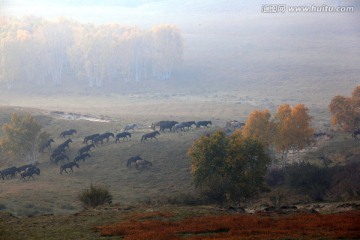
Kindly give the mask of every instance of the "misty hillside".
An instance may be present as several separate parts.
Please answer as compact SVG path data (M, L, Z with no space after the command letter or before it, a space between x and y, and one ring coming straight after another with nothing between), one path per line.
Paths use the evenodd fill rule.
M360 39L359 10L357 1L302 1L297 4L354 6L355 10L350 13L283 13L267 14L261 12L263 1L247 3L239 1L178 1L174 0L164 1L105 1L100 3L86 0L86 4L65 2L59 5L45 3L39 0L24 5L24 1L15 1L4 8L7 15L15 15L23 13L35 6L44 10L42 14L36 13L41 17L53 19L61 15L83 23L107 24L116 23L122 26L137 27L146 32L157 24L166 23L178 28L183 39L183 54L181 64L177 64L171 77L165 81L157 79L139 79L136 84L129 82L122 82L117 86L105 85L96 91L133 92L131 91L182 93L196 94L205 92L231 92L242 95L247 95L257 98L267 98L275 100L289 99L293 102L317 103L325 107L334 95L349 93L359 82L359 72L360 48L358 43ZM14 86L14 88L31 89L32 85ZM47 86L43 91L51 91L52 86ZM280 5L288 2L280 1ZM3 76L1 82L6 81ZM72 81L72 77L66 81ZM67 89L72 87L63 86Z

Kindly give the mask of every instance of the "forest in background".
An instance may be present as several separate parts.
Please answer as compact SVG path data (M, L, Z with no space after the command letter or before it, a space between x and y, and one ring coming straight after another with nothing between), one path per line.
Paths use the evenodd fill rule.
M173 72L181 63L183 52L183 39L180 31L176 26L164 24L154 26L149 30L145 30L135 27L116 24L96 25L89 23L85 24L64 18L59 18L54 21L29 16L21 18L0 18L0 80L10 89L17 85L26 84L42 86L51 85L60 85L67 81L90 87L115 86L119 83L130 82L140 82L151 79L169 80Z
M56 3L40 0L3 2L1 15L10 17L18 17L17 21L24 20L41 19L45 22L57 23L59 15L66 21L87 27L92 26L101 32L110 31L109 26L117 25L123 28L136 29L143 33L150 33L154 27L165 23L180 31L182 42L181 62L176 62L171 72L155 73L157 66L165 67L161 64L149 66L148 58L134 61L120 62L118 69L101 73L98 69L112 66L84 64L83 59L70 59L61 69L62 79L52 79L48 64L39 64L48 61L43 53L39 59L28 58L43 71L45 76L36 75L27 75L24 64L13 67L20 68L21 76L17 73L18 82L10 82L10 92L6 78L0 79L0 103L8 105L19 105L22 98L26 96L28 103L30 95L37 97L45 96L80 95L92 96L96 94L104 95L111 94L117 95L140 94L149 100L160 95L167 99L170 96L183 96L188 100L193 98L210 99L231 102L247 102L270 105L288 103L292 104L303 103L309 106L326 108L334 95L345 95L358 83L359 36L358 5L355 1L326 1L328 5L343 5L356 7L354 13L303 13L265 14L260 10L264 2L259 0L247 3L236 1L209 0L181 1L174 0L154 1L111 1L73 3L68 1ZM96 31L90 32L84 28L89 37L84 37L81 48L87 49L86 43L89 39L98 38ZM93 53L96 62L107 54L95 48L99 53ZM321 5L324 1L310 1L306 0L296 3ZM125 53L135 53L129 50L117 55L115 59L124 59ZM79 57L84 50L75 48ZM72 64L81 64L81 68L74 68ZM163 62L170 65L171 61L167 59ZM114 64L114 59L109 59L109 63ZM14 54L14 60L21 59ZM0 75L5 75L0 68ZM32 14L34 17L23 17ZM279 3L289 4L281 0Z

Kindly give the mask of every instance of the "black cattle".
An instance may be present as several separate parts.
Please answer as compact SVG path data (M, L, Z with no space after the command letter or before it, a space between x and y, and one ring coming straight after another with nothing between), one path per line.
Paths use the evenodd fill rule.
M70 129L66 130L60 133L60 137L63 138L65 138L67 136L72 136L72 135L77 133L78 132L74 129Z
M94 138L99 136L101 134L98 133L96 134L90 135L85 137L83 143L84 144L88 144L89 140L90 141L93 143Z
M201 126L208 127L210 127L207 125L212 125L212 122L210 121L199 121L197 122L196 123L196 128L200 128Z
M83 153L85 154L82 154L78 156L75 157L73 161L74 162L79 162L81 160L85 161L86 159L86 157L91 157L91 155L87 153Z
M118 142L120 138L122 138L124 142L126 138L127 140L129 136L129 138L131 138L131 134L128 132L124 132L116 134L115 138L115 142Z
M75 167L79 168L79 165L75 162L70 162L68 163L67 163L63 165L61 165L60 170L60 172L61 176L63 171L65 171L68 175L68 171L67 173L66 169L70 169L72 173L73 171L73 167L77 166Z

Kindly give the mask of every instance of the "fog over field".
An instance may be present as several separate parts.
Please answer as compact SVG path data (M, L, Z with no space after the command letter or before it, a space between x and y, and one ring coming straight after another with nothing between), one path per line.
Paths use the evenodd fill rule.
M93 183L109 187L113 197L113 204L128 204L175 203L179 196L188 201L197 197L192 173L193 167L190 151L196 140L209 137L216 131L227 139L237 127L249 126L256 110L262 120L254 129L269 135L264 139L276 138L295 145L287 149L270 147L272 166L306 162L328 168L334 166L337 170L331 187L326 188L327 201L344 201L343 193L359 198L358 188L349 193L346 186L359 181L355 172L349 179L347 171L359 169L351 166L342 172L342 167L353 161L357 163L360 155L359 143L346 131L335 132L331 125L330 102L336 95L349 96L360 83L360 0L307 0L300 1L270 0L81 0L77 1L63 0L0 0L0 128L0 172L0 214L3 210L18 215L78 213L83 207L78 198L79 192ZM13 133L13 141L5 141L11 127L5 123L17 122L15 112L22 116L29 112L40 125L35 127L45 132L40 138L49 144L54 141L53 148L40 152L32 145L32 155L15 156L19 145L15 145L12 156L8 150L19 136ZM63 160L53 160L53 156L68 154L69 162L77 157L81 148L88 143L83 139L96 134L100 137L88 160L79 162L80 166L67 174L62 172ZM19 179L20 174L8 174L16 168L30 162L35 162L41 171L33 180ZM305 132L306 143L298 144L300 138L291 131L288 138L274 132L278 119L287 123L295 133ZM127 130L126 125L135 124L139 127L131 130L132 138L115 141L116 137L105 140L104 134L117 135ZM287 204L309 203L306 195L285 192ZM359 119L356 110L358 101L343 98L346 105L341 105L340 97L334 107L350 106L355 120ZM139 167L128 160L139 155L152 164ZM157 127L161 133L154 139L144 142L142 138ZM298 116L283 120L275 113L279 108L281 113ZM192 124L176 130L174 125L164 131L163 125L176 124ZM72 139L70 147L65 149L64 143L68 137ZM60 134L72 129L73 135ZM346 110L339 117L351 115Z
M125 83L114 89L112 85L104 86L96 92L118 91L126 94L130 92L150 93L198 95L203 96L206 92L208 97L230 95L229 99L250 99L254 101L278 103L284 101L291 104L301 102L326 108L333 96L340 94L346 95L359 83L360 39L360 24L359 3L355 1L299 1L290 3L297 6L353 6L353 12L291 12L287 9L282 13L267 13L265 7L269 4L282 4L291 5L286 1L230 1L212 0L182 1L175 0L153 1L36 1L10 1L2 0L1 15L20 17L26 15L32 15L54 21L59 15L81 23L108 24L115 23L147 30L158 24L171 24L178 28L183 38L183 55L181 63L176 66L170 79L163 80L151 79L146 80L140 79L137 84ZM25 91L37 93L42 88L42 92L53 92L45 86L26 86ZM12 92L19 88L25 90L19 85L14 85ZM1 96L0 102L12 104ZM3 75L1 79L2 83L6 81ZM2 84L1 89L5 91L6 87Z

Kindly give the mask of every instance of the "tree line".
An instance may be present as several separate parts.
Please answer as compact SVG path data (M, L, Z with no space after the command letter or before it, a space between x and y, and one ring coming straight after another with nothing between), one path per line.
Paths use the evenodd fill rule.
M169 80L174 72L181 62L183 53L183 39L180 31L176 26L163 24L154 26L149 30L145 30L135 27L116 24L98 25L81 23L65 18L61 18L51 21L31 16L21 18L9 17L0 17L0 81L6 84L9 90L18 83L24 83L40 85L60 85L67 81L90 87L113 86L117 83L145 81L149 79Z

